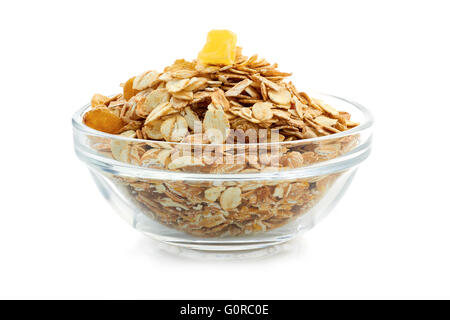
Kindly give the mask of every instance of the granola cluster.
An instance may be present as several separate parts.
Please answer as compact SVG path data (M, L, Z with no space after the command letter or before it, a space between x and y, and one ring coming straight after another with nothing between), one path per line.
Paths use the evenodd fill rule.
M337 157L353 148L356 143L354 136L309 143L301 140L340 133L359 124L350 120L350 114L337 110L323 102L298 91L292 83L284 80L292 74L279 71L276 64L272 64L256 55L249 57L243 55L238 46L233 53L234 62L227 65L204 64L200 59L192 61L178 60L162 72L151 70L130 79L123 85L123 93L110 98L96 93L92 99L91 108L84 116L84 123L91 128L137 140L124 140L92 137L91 146L101 153L119 161L143 167L164 170L221 174L232 173L253 173L294 169ZM269 230L283 225L313 207L339 174L312 178L269 181L224 182L166 181L113 176L112 180L126 189L128 197L140 205L145 213L166 225L196 236L234 236Z

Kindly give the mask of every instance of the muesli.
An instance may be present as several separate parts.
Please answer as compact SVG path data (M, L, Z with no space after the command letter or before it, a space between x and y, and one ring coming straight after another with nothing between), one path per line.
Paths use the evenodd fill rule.
M84 114L84 123L93 129L130 138L135 142L92 137L91 146L101 153L119 161L143 167L164 170L220 174L237 173L253 173L294 169L335 158L351 150L356 144L355 137L345 137L309 143L307 139L335 134L357 126L348 113L341 111L296 89L293 83L286 80L292 73L279 71L276 63L272 64L256 55L245 57L241 48L236 46L236 36L227 30L214 30L209 33L206 45L195 61L177 60L161 72L150 70L131 78L122 85L123 92L112 97L95 94L91 101L91 109ZM112 176L115 182L127 188L130 198L139 203L146 214L166 225L196 236L206 237L239 235L265 231L281 226L309 210L323 195L339 174L312 178L281 181L211 182L149 180Z

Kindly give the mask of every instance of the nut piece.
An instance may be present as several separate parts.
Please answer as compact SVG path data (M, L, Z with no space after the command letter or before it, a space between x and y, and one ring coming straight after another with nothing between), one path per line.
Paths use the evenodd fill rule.
M238 207L241 203L241 189L237 187L230 187L223 192L220 198L220 203L221 207L225 210L230 210Z

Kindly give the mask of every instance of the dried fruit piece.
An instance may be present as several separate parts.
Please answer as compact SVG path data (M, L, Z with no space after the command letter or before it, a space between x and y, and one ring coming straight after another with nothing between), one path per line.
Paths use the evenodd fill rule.
M124 125L124 123L121 118L114 114L112 111L105 107L98 107L91 110L86 113L83 118L84 123L88 126L96 130L108 133L118 133Z
M135 77L131 77L128 81L127 80L123 87L123 95L125 99L127 101L137 94L140 91L138 90L133 89L133 84Z
M202 50L198 55L198 59L204 64L221 65L230 65L234 63L236 56L236 45L237 39L236 35L232 32L227 30L211 30L208 34L206 43Z

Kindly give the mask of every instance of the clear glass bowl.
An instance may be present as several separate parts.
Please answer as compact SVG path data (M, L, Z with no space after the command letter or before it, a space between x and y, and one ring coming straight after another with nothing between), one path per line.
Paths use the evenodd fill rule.
M352 121L359 122L358 126L344 132L316 138L285 142L220 145L175 143L135 139L96 131L82 124L83 115L90 106L86 105L72 116L75 151L78 156L88 167L98 187L105 198L130 225L141 232L165 243L203 250L244 250L260 248L284 242L311 228L335 206L351 182L359 164L367 158L370 152L373 120L369 111L357 103L329 95L316 93L312 95L339 110L349 112L352 116ZM200 164L195 162L199 154L210 160ZM234 154L232 162L225 156L230 154ZM163 163L166 168L169 161L171 169L164 169Z

